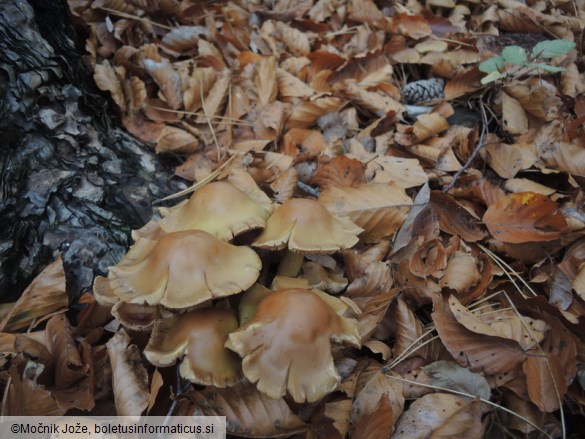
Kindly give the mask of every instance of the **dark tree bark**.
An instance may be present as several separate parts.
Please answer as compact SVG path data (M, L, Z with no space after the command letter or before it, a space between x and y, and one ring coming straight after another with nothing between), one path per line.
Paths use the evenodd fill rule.
M42 268L55 257L57 251L62 251L70 295L75 296L89 287L95 274L102 274L120 259L128 247L130 230L144 224L152 216L152 201L183 188L184 184L172 179L173 173L169 167L165 168L151 150L130 136L112 120L108 102L95 87L90 69L83 62L83 41L76 34L65 0L0 0L0 211L0 301L13 300Z

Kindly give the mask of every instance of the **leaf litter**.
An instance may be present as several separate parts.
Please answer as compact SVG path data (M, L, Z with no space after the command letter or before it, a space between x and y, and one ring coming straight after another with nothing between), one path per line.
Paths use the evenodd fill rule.
M190 265L172 256L146 256L156 247L172 253L173 234L194 232L164 230L180 207L160 210L161 224L155 220L132 234L135 242L124 259L124 294L119 294L115 275L97 279L92 293L69 305L60 260L41 273L16 303L2 307L0 377L3 387L2 414L62 414L73 409L112 414L203 414L227 416L229 434L245 437L486 437L500 434L566 436L574 429L567 417L581 414L585 406L584 373L585 253L581 251L585 232L583 180L585 176L585 77L582 53L583 3L496 2L411 1L405 4L370 0L296 0L121 2L69 1L73 14L88 31L86 46L97 86L111 97L114 110L127 130L157 152L183 158L175 173L194 185L176 197L195 196L214 180L225 181L247 197L247 210L217 195L211 214L202 207L202 221L214 225L219 217L238 215L242 227L220 239L257 251L259 260L244 287L235 288L229 274L209 274L213 297L200 303L197 313L225 309L238 316L240 327L208 338L209 367L214 368L212 352L229 352L242 376L236 384L204 383L180 377L175 369L193 359L154 369L143 352L152 329L190 310L188 306L167 307L158 297L173 297L175 305L194 302L182 295L191 285L179 276ZM163 259L173 260L168 276L178 285L143 285L132 271L136 262ZM252 341L267 352L258 356L240 341L250 321L273 325L282 341ZM307 230L279 223L278 205L305 206L289 214ZM296 360L309 352L322 359L318 371ZM199 336L189 335L179 343L187 353L196 348ZM343 230L345 243L335 243L326 228ZM267 215L259 222L249 215L263 204ZM270 375L273 361L286 371ZM333 226L315 225L327 217ZM299 197L319 201L298 204ZM329 213L311 213L312 205Z

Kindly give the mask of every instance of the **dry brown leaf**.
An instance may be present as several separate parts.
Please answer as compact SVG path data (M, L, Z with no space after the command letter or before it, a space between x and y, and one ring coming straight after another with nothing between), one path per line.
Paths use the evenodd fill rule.
M308 85L295 76L281 68L277 69L278 92L281 97L297 97L306 98L314 95L315 91Z
M184 91L183 98L185 110L195 112L201 108L201 104L211 89L217 77L217 72L210 68L195 68L192 74L182 80Z
M180 52L187 50L196 48L200 36L209 34L208 30L202 26L179 26L166 33L162 39L162 43L168 48L175 51Z
M424 340L419 338L423 335L423 327L420 321L409 308L402 298L399 297L391 306L388 311L388 316L395 326L395 331L394 335L395 341L393 348L395 357L402 355L407 351L412 352L403 358L406 359L416 356L426 359L427 355L428 345L417 349L416 346L421 344Z
M438 333L443 343L458 364L463 367L467 367L472 371L482 371L490 375L506 372L515 368L525 360L526 356L517 342L504 338L476 333L471 331L457 321L450 309L450 305L456 302L452 296L448 297L434 296L432 317Z
M423 243L413 254L410 259L409 264L410 271L414 274L422 278L425 278L430 275L436 278L440 278L443 277L443 272L447 266L448 259L446 250L440 240L436 239L432 239Z
M274 56L270 56L268 57L264 57L258 64L255 80L256 89L258 97L258 104L261 108L273 102L276 98L278 90L278 87L276 71L276 60Z
M361 107L374 113L378 116L383 116L389 112L393 112L400 115L404 110L404 106L399 102L387 94L380 91L369 91L368 89L361 87L354 82L350 82L345 90L348 96L355 102L357 106Z
M432 30L429 24L425 18L419 15L410 15L406 13L401 13L394 16L392 22L392 28L402 35L412 38L412 39L417 40L427 37L432 34Z
M360 239L367 243L377 242L394 234L405 220L409 207L413 201L408 197L403 189L394 183L384 184L374 183L353 188L329 188L320 195L319 200L328 210L340 216L347 216L355 223L365 230L360 236Z
M380 371L380 367L374 363L361 372L357 382L352 409L352 423L355 427L354 437L361 437L356 435L358 431L366 428L366 418L375 413L379 413L380 402L385 399L388 399L388 406L384 411L391 415L392 419L397 419L402 414L404 407L403 386L402 382L387 376ZM393 422L386 423L386 428L390 427L390 429L385 431L385 435L391 434L392 430Z
M102 63L95 66L94 79L99 88L104 91L109 91L114 101L122 111L126 111L126 102L121 81L124 79L125 71L122 67L113 68L108 60L104 60Z
M334 187L355 187L359 186L365 182L364 174L365 170L365 166L358 160L352 159L345 156L339 156L321 164L318 168L313 181L323 190Z
M486 311L485 315L481 314L478 316L484 323L488 324L496 331L497 335L517 341L524 350L527 351L534 348L544 340L546 333L551 329L544 320L535 319L517 314L514 310L496 310L489 312Z
M422 368L430 380L430 385L445 388L464 393L476 396L485 400L490 400L491 390L486 378L480 374L471 372L467 369L460 367L456 363L448 361L437 361Z
M482 436L480 403L460 396L444 393L434 393L425 395L415 400L397 422L393 439L418 439L452 437L474 439Z
M88 374L88 366L83 363L79 352L71 334L71 328L64 314L62 314L51 318L47 324L45 332L46 343L47 347L53 356L55 363L55 388L60 389L68 388Z
M444 275L439 284L442 287L447 287L453 289L458 293L461 294L467 291L479 282L481 278L475 259L470 253L460 251L456 251L449 260Z
M251 384L242 384L231 388L221 389L209 386L202 390L188 392L187 396L194 404L193 411L208 416L226 416L227 426L227 432L238 436L251 434L255 437L287 437L293 434L305 431L308 427L291 410L283 399L272 399L261 393Z
M558 410L562 403L562 400L567 390L568 384L565 378L563 368L561 364L555 356L549 354L543 357L531 356L527 358L523 365L523 370L526 375L526 382L530 399L541 411L549 413Z
M294 56L305 56L309 54L311 50L311 45L307 33L289 26L282 22L276 22L276 28L280 35L281 40Z
M539 149L539 156L541 161L549 167L575 175L581 176L585 176L585 142L581 139L575 139L575 141L570 143L568 142L550 141L550 143L543 143Z
M423 141L449 128L449 124L444 116L438 113L430 113L428 114L424 114L419 116L413 126L413 132L417 141Z
M290 168L279 175L275 180L271 182L270 187L274 194L276 202L283 204L286 200L287 201L293 197L294 192L297 188L298 180L299 182L297 168Z
M376 407L371 413L364 415L355 421L354 422L355 426L353 432L353 437L358 438L371 439L375 439L383 437L390 437L393 430L394 424L396 418L393 413L389 396L383 395L380 399Z
M156 152L159 153L173 152L180 153L193 153L199 148L199 140L194 135L187 131L182 129L167 125L166 124L156 140Z
M557 204L546 196L530 192L524 192L507 195L489 206L483 217L483 221L494 238L502 242L515 243L550 241L555 240L568 231L568 225Z
M485 232L478 220L471 215L468 211L458 204L452 196L439 191L431 191L430 204L439 221L439 226L442 231L459 236L468 242L475 242L485 238Z
M212 123L216 122L213 117L217 115L221 110L226 99L228 90L230 83L230 75L229 71L225 70L219 74L219 76L205 97L202 104L202 111L204 114L197 117L197 123Z
M61 407L52 393L41 385L37 383L32 379L27 378L27 376L33 375L38 367L35 363L31 362L25 366L24 371L25 376L21 378L20 372L16 368L12 368L8 371L3 371L0 376L6 381L10 380L10 385L6 391L6 395L3 399L3 414L7 416L61 416L66 413L66 409Z
M394 288L386 292L379 293L370 297L359 297L353 300L359 304L362 309L362 313L359 317L358 326L361 339L366 340L373 336L379 339L387 339L388 337L383 328L381 328L381 323L385 318L389 306L391 302L398 294L398 289Z
M501 95L502 99L502 110L503 128L509 133L514 135L523 134L528 130L528 119L526 114L520 103L515 99L511 97L503 91Z
M60 255L56 260L45 268L31 283L25 290L6 316L2 320L0 324L0 331L13 332L29 326L34 320L51 315L54 313L64 311L68 305L68 297L66 293L65 276L62 259Z
M503 143L493 143L485 146L482 153L487 162L496 173L503 178L513 178L519 171L527 169L533 166L538 159L535 149L533 145L520 143L511 145Z
M428 177L421 165L418 159L409 159L400 157L388 156L377 156L371 155L359 159L367 162L366 180L382 183L396 182L400 186L406 189L424 184L428 181Z
M337 111L343 103L341 99L334 97L323 97L312 101L302 103L294 107L288 122L288 128L308 128L315 124L318 119L325 114Z
M385 18L383 13L377 7L373 0L351 0L350 3L349 18L358 22L365 23L375 26L379 26L383 24Z
M120 329L106 344L112 369L112 383L117 416L139 416L148 406L149 399L148 374L142 363L138 346L130 344L130 339L124 330Z
M180 76L173 66L168 61L158 62L147 58L143 60L143 65L146 70L159 87L159 88L170 107L176 110L183 106L183 88Z

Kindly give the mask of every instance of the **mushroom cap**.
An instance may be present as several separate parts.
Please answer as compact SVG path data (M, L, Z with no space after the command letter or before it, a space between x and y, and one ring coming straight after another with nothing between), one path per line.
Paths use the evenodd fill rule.
M165 232L172 232L190 230L203 230L223 240L230 240L234 237L246 231L264 227L266 220L272 211L272 205L267 197L265 203L260 203L254 200L244 192L227 182L220 181L207 184L195 192L190 199L170 209L163 219L158 222L158 226Z
M241 377L241 371L240 360L238 356L224 347L229 333L238 327L238 321L234 310L217 308L201 308L172 318L157 321L148 344L144 352L147 359L154 365L164 367L175 363L177 358L184 357L179 369L181 376L201 385L212 385L221 388L235 384Z
M101 276L96 276L94 280L93 287L93 293L96 300L98 304L104 307L110 307L114 305L119 302L119 297L116 296L109 283L108 278Z
M157 320L161 318L160 310L158 306L153 306L135 303L130 303L119 301L112 308L111 312L114 317L116 317L125 328L138 331L145 331L151 329Z
M364 230L347 218L334 216L325 208L315 200L307 199L291 199L276 208L267 221L265 229L252 244L257 247L268 249L284 249L287 245L290 251L310 254L319 253L331 253L354 246L359 240L356 236Z
M260 274L261 260L251 248L235 246L220 240L204 231L194 230L166 234L157 241L152 241L142 238L130 250L118 265L110 268L108 279L111 287L121 300L133 303L161 304L169 308L187 308L211 299L236 294L252 286Z
M334 365L331 349L331 340L338 342L345 342L360 347L360 341L357 324L357 320L339 316L320 296L306 289L288 289L269 293L260 302L253 317L248 323L229 335L226 347L237 352L243 359L242 366L245 377L257 385L258 390L275 399L282 397L288 391L296 402L315 402L335 389L341 379Z

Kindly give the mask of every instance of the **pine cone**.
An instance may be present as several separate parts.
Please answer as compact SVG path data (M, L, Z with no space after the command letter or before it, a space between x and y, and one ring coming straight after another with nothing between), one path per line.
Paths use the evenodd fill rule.
M436 100L444 97L444 87L445 81L441 78L431 78L431 79L415 81L408 84L403 88L402 93L407 103L412 104Z

